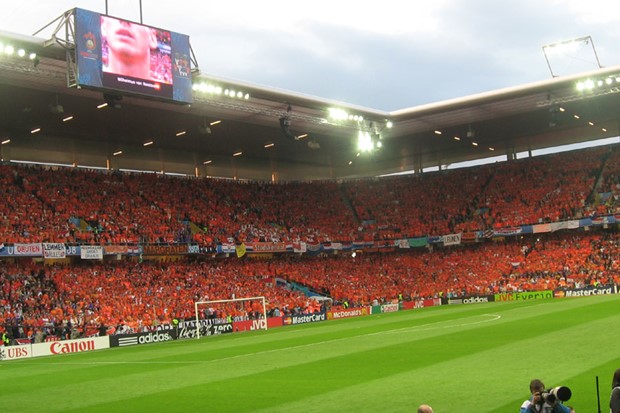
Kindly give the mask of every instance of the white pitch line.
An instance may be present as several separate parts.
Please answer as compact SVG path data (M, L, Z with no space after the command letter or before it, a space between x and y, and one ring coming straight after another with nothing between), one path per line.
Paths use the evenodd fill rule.
M397 329L374 333L370 334L390 334L399 333L404 331L407 332L411 331L412 332L427 331L441 329L461 327L480 324L495 321L500 319L502 315L492 314L483 314L475 317L487 316L485 317L492 317L490 318L478 321L467 322L463 323L442 325L436 325L444 323L443 321L415 326L405 327Z

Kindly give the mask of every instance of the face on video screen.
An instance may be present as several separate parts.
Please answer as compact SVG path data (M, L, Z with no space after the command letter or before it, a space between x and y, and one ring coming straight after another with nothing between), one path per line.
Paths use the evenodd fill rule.
M158 80L163 81L170 80L166 74L170 72L169 55L169 47L166 51L166 37L166 32L159 33L156 29L130 22L101 15L102 55L102 67L104 72L114 73L137 78Z

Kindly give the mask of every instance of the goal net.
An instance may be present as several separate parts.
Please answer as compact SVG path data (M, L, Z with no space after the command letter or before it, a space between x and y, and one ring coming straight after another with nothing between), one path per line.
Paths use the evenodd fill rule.
M234 321L243 321L251 319L262 319L264 322L259 323L261 329L267 330L267 319L266 302L264 296L250 297L220 300L200 301L195 302L196 332L196 338L200 338L201 334L200 332L201 314L203 320L209 318L218 319L225 323L228 318Z

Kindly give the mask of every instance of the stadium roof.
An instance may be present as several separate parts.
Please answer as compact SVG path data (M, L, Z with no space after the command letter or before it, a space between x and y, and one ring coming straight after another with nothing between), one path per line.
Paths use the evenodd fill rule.
M498 90L451 100L389 112L204 74L194 74L193 84L207 83L250 95L248 100L194 91L194 103L185 106L123 95L119 109L96 107L104 102L103 92L67 87L66 49L47 39L0 32L0 43L37 52L36 61L0 52L0 138L2 159L121 169L161 171L193 175L276 181L365 177L427 168L497 156L510 157L517 153L620 135L618 125L620 101L620 66ZM377 139L381 136L382 148L361 154L357 147L360 130ZM336 108L364 120L335 120L329 117L329 108ZM577 91L576 83L586 79L591 79L593 89ZM279 120L287 117L290 125L284 128Z

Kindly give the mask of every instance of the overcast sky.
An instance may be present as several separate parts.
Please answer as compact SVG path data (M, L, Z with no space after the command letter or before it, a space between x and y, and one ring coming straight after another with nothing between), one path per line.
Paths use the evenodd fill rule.
M227 1L193 0L178 1L142 0L143 23L188 35L202 73L382 110L391 111L549 79L551 75L542 46L591 35L593 43L582 43L567 54L550 56L551 70L560 76L597 68L595 49L602 67L620 65L620 1L598 0L392 0L370 1L329 0L297 1L293 0ZM106 4L105 0L71 1L18 0L3 2L0 18L0 30L31 35L67 10L76 7L103 13ZM140 21L139 0L108 0L108 14L134 21Z

